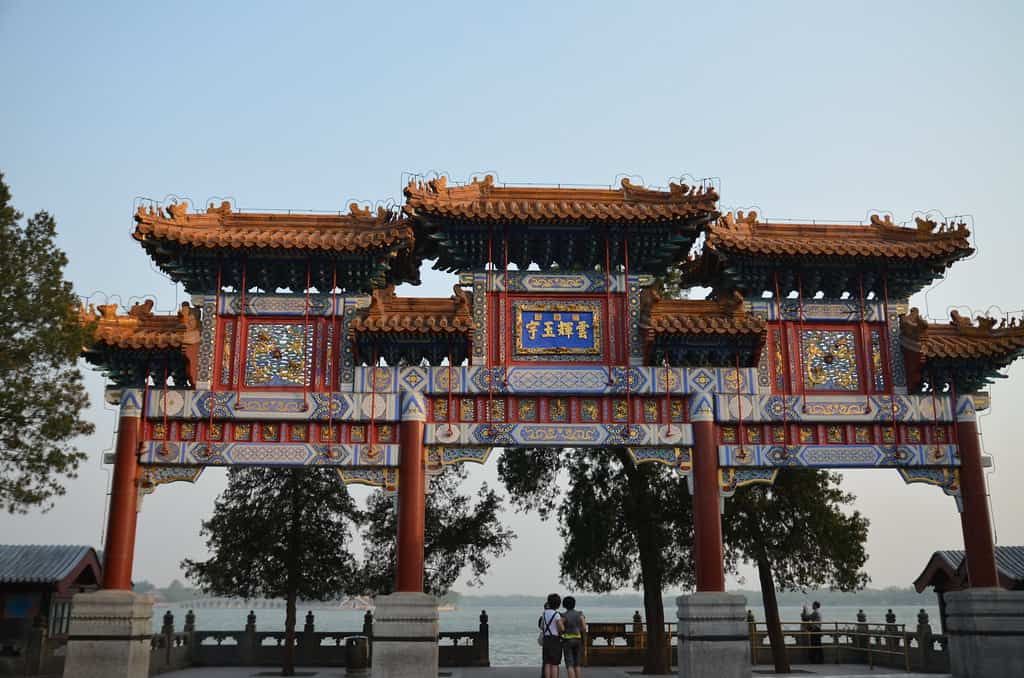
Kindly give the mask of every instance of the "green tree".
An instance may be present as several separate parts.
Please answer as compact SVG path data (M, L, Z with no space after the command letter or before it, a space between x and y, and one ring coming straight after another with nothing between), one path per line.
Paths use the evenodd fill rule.
M156 587L149 580L142 580L140 581L133 582L132 587L133 592L143 594L152 592L156 590Z
M65 276L66 256L56 245L56 222L50 214L40 211L21 225L22 214L11 205L11 194L0 172L0 290L0 317L4 318L0 326L0 506L11 513L23 513L32 507L52 508L52 498L64 494L63 479L74 477L79 464L87 456L73 445L74 438L92 433L95 427L80 416L88 404L88 399L76 361L86 341L88 328L80 325L73 310L80 304Z
M653 463L637 464L624 447L579 450L553 449L506 449L499 461L499 474L518 510L536 510L544 520L556 513L565 545L559 559L562 581L573 587L595 592L608 592L628 586L642 589L647 627L644 673L669 673L669 658L665 635L663 591L667 585L692 585L694 574L691 554L693 541L691 504L687 487L668 467ZM563 494L557 488L561 470L568 479L568 491Z
M477 585L489 569L492 559L503 556L509 549L515 533L502 525L499 518L503 498L485 484L479 490L475 498L459 493L459 486L468 474L461 465L452 465L432 480L426 498L424 557L425 561L424 591L439 597L446 596L467 565L470 573L469 585ZM380 491L370 497L368 509L368 528L365 534L366 556L362 569L361 581L365 593L384 594L393 592L396 573L396 545L397 523L396 497Z
M195 598L195 590L185 587L183 583L178 579L174 579L167 587L161 590L164 599L169 602L180 602Z
M855 496L840 489L841 475L821 471L784 469L772 487L752 486L738 490L735 496L726 502L723 526L727 560L731 566L738 562L752 563L757 567L776 672L787 674L790 670L783 642L776 591L826 587L846 591L860 590L871 580L862 569L868 558L865 548L869 521L857 511L847 514L846 507L855 500Z
M201 534L206 535L211 558L205 562L186 560L181 563L188 577L208 593L221 596L286 598L286 640L282 675L294 675L294 648L297 600L328 600L343 594L359 593L356 585L357 563L349 551L361 514L334 470L327 468L293 468L285 469L236 467L230 470L228 486L216 501L212 519L204 521Z

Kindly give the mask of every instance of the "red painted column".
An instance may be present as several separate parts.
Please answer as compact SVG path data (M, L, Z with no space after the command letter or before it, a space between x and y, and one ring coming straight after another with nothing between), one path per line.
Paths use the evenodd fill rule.
M698 592L725 592L722 532L719 491L717 442L714 422L710 420L692 421L694 442L692 456L692 471L694 530L694 542L696 554L696 587Z
M403 394L403 419L400 425L400 462L398 484L398 530L396 592L423 592L425 512L425 479L424 428L422 401L413 394Z
M137 407L126 398L122 402L116 444L114 466L103 560L103 589L132 590L132 572L137 522L138 480L138 457L140 413Z
M962 524L970 588L990 587L998 587L999 583L994 551L994 543L981 456L980 444L975 416L972 407L970 413L959 416L957 423L957 439L960 457L960 483L963 508Z

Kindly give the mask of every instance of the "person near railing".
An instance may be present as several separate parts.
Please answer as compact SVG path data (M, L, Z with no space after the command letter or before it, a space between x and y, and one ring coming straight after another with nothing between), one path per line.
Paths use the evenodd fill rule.
M811 647L810 656L810 662L813 664L824 664L824 655L822 647L822 637L821 633L822 629L822 616L820 611L821 605L819 601L814 601L812 605L812 610L808 618L809 623L807 628L810 632L810 643Z
M556 592L548 595L544 610L538 623L542 648L543 674L545 678L559 678L559 666L562 660L562 642L561 635L564 630L564 622L558 610L562 602L561 598Z
M564 624L564 630L562 635L564 660L566 665L568 678L582 678L581 666L583 634L586 630L586 619L582 611L576 610L576 599L572 596L566 596L563 601L565 611L562 616Z

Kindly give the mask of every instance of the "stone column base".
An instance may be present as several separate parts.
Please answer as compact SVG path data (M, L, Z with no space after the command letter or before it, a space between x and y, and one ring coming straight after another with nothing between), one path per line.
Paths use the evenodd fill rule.
M979 678L993 676L1024 676L1024 591L1011 591L999 588L975 588L944 593L946 604L946 631L948 638L951 674L956 678Z
M122 590L103 590L90 593L79 593L73 597L63 678L109 678L115 676L127 678L147 678L151 651L153 601L151 597Z
M682 678L749 678L751 674L749 628L745 612L746 600L744 596L724 593L698 592L677 598L678 634L678 675Z
M439 628L436 598L426 594L405 592L376 597L373 621L373 634L371 668L372 678L436 678L438 674L438 638Z

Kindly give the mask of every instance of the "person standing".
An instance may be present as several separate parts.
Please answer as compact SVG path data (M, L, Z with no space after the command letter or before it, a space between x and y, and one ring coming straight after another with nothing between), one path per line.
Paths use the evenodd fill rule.
M583 642L583 634L586 630L586 619L584 614L576 609L576 601L574 597L568 595L563 602L566 611L563 615L564 629L562 634L563 642L562 646L568 678L582 678L581 665Z
M544 611L539 621L539 625L542 637L542 650L543 672L544 678L559 678L559 667L562 658L561 635L564 629L564 622L558 611L562 601L558 594L554 593L548 595Z
M821 626L822 616L820 610L821 606L820 602L814 601L812 605L812 610L809 616L809 629L811 633L810 644L812 648L810 654L810 660L812 664L824 664L824 658L822 646Z

